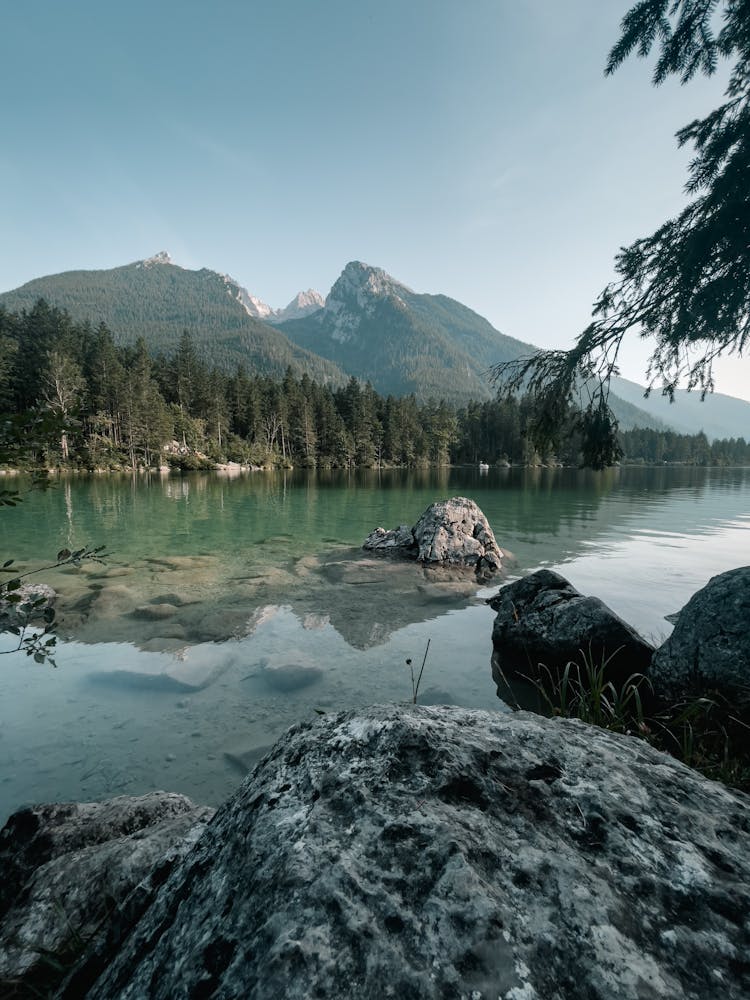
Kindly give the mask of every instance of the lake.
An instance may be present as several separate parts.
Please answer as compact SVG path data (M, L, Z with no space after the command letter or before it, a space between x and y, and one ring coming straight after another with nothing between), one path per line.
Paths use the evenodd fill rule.
M453 495L471 496L486 513L500 545L515 554L511 578L543 566L556 568L583 592L597 595L650 639L659 642L671 629L663 616L676 610L714 574L750 562L750 469L618 468L599 472L545 469L318 472L70 477L0 513L0 558L15 558L17 572L49 563L60 549L107 544L107 561L47 571L34 576L59 592L57 668L37 665L15 652L0 659L0 824L10 812L33 801L87 800L160 788L184 792L200 802L218 805L288 726L311 715L370 703L411 700L409 657L418 669L430 640L420 700L504 711L489 674L493 613L483 601L497 588L449 587L431 582L416 566L362 558L360 544L373 527L413 523L430 502Z

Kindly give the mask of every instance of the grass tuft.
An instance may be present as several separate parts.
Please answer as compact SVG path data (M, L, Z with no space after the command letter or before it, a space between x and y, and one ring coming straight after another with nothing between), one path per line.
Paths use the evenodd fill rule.
M750 792L750 725L740 717L734 704L718 692L687 698L671 706L659 706L656 702L651 682L645 674L634 673L621 684L607 678L609 665L620 650L596 661L589 651L580 651L580 661L570 661L559 675L540 663L538 677L524 677L537 691L540 713L555 717L574 718L607 730L641 738L710 778L746 792ZM506 687L511 690L507 680L503 677Z

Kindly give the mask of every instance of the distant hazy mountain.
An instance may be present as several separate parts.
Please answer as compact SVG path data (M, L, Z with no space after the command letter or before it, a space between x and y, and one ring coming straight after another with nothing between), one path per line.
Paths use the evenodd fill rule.
M302 318L316 312L324 307L325 301L322 295L314 289L299 292L285 308L275 311L268 321L276 324L289 320Z
M750 402L718 393L709 394L701 403L700 393L678 390L675 395L675 402L671 403L655 389L647 399L643 398L644 388L636 383L619 377L613 380L613 389L620 398L636 406L653 418L659 419L681 433L695 434L703 431L709 439L739 437L750 440Z
M0 295L0 304L11 310L30 308L41 296L52 305L66 309L75 320L104 321L120 344L132 343L142 335L151 349L168 353L176 349L183 331L187 329L193 337L198 350L222 368L232 369L239 363L261 372L281 376L289 365L298 374L305 372L321 381L337 384L345 382L345 375L332 363L311 354L259 319L262 304L230 277L207 269L192 271L174 265L166 252L162 252L150 258L110 270L73 271L35 279L15 290Z
M491 364L516 357L534 350L531 346L499 333L490 323L471 310L446 296L418 294L380 269L356 261L347 264L325 301L324 307L306 317L281 323L279 328L295 343L332 361L349 373L370 381L378 391L398 395L414 393L420 398L441 397L456 402L489 398L493 391L484 373Z
M275 325L290 319L298 319L317 311L324 306L324 297L314 289L299 292L284 309L274 309L262 300L250 294L244 289L240 288L241 294L239 298L249 315Z

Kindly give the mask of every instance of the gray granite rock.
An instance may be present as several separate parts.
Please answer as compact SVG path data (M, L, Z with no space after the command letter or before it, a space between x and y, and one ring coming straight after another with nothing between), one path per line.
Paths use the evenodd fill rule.
M185 1000L200 997L301 1000L311 998L502 998L506 1000L639 1000L665 998L741 1000L750 993L750 802L636 740L567 720L442 708L390 706L330 716L292 728L216 815L196 847L177 866L117 955L85 995L93 1000Z
M395 529L387 530L381 527L374 529L367 537L363 545L363 549L384 552L396 552L400 554L417 556L417 545L411 530L407 525L400 525Z
M497 613L492 632L493 650L492 663L493 675L501 698L508 692L504 679L519 675L536 680L546 676L540 665L544 665L553 675L559 675L569 661L582 665L584 655L598 665L609 657L608 676L622 682L635 673L647 673L655 649L598 598L583 596L561 575L549 570L540 570L502 588L488 603Z
M22 995L32 995L35 988L45 996L64 972L54 966L59 959L63 964L88 944L87 959L97 975L101 968L94 957L114 932L119 937L143 910L178 858L194 845L214 811L194 805L186 796L156 791L140 797L120 797L98 803L70 803L36 806L14 813L0 833L0 981L0 996L7 984L16 983Z
M664 700L676 701L687 696L700 696L712 691L718 692L734 704L745 715L750 715L750 567L745 566L717 575L692 597L677 616L673 632L657 651L652 662L651 675L654 686Z
M424 564L451 567L470 567L480 576L488 578L502 569L502 554L486 517L474 501L461 496L432 503L422 514L412 529L405 525L389 531L380 527L371 532L363 545L364 549L411 557Z

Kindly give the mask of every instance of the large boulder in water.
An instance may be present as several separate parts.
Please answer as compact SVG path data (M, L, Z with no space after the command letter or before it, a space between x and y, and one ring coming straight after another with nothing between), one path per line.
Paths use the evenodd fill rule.
M291 729L216 815L196 847L179 864L108 967L85 995L92 1000L169 1000L189 997L304 998L465 998L628 1000L662 997L738 999L750 995L750 799L706 779L640 741L572 721L443 707L385 706L326 717Z
M537 681L559 676L568 663L579 664L583 670L584 657L596 667L607 661L607 678L622 682L633 674L648 672L654 648L598 598L581 595L561 574L548 570L540 570L503 588L487 602L497 612L492 635L493 646L492 669L500 693L506 691L504 678L521 675Z
M363 549L407 556L429 566L473 568L479 576L488 577L502 570L502 553L487 519L475 502L462 496L435 502L426 509L411 529L404 525L388 531L380 527L371 532L363 545Z
M694 594L679 613L672 634L655 653L651 670L653 685L663 700L674 701L718 691L744 715L750 715L750 567L745 566L712 577L703 588Z
M64 975L65 967L88 942L87 969L92 978L102 970L100 952L108 953L112 938L124 934L149 903L176 861L196 843L214 811L194 804L182 794L155 792L136 797L123 796L99 803L69 803L34 806L13 814L0 833L0 972L0 995L47 996ZM2 992L12 982L17 992Z

